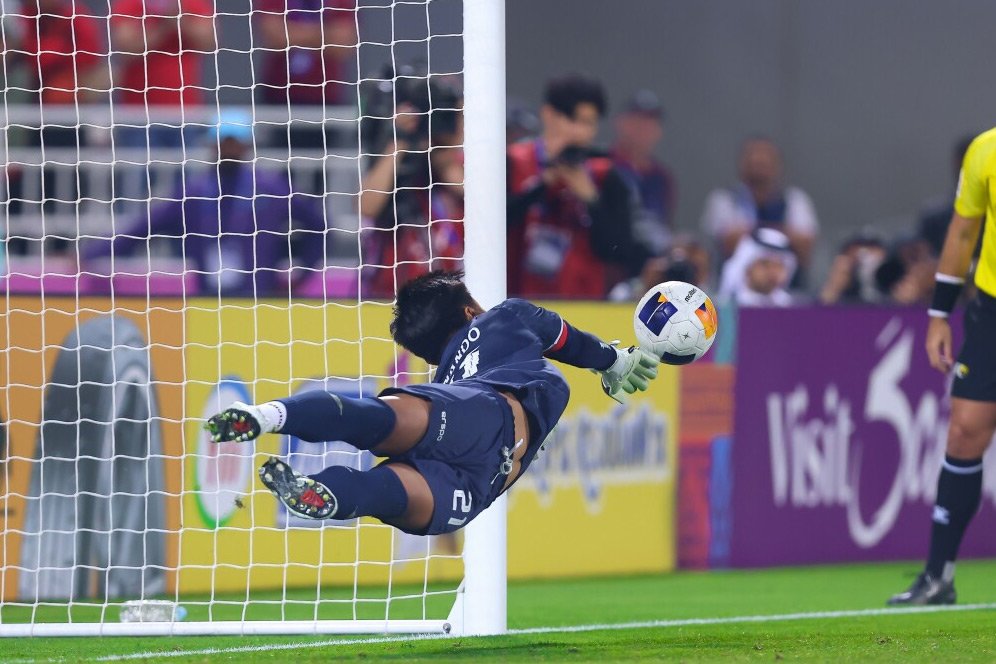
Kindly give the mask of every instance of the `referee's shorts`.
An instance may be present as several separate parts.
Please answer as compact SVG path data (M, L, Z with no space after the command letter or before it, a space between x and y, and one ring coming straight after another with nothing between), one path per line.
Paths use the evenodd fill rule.
M980 290L968 306L965 316L965 341L956 360L951 396L976 401L996 402L996 299Z

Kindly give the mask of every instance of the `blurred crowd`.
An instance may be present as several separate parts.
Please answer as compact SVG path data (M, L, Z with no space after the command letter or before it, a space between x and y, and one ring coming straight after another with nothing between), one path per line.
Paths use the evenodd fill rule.
M746 136L734 156L736 181L718 184L703 201L699 220L676 220L677 177L658 158L667 120L659 97L651 89L636 90L614 117L609 149L595 148L594 139L608 112L604 90L598 81L575 73L549 80L538 114L519 103L510 104L507 119L509 178L508 183L509 291L531 297L637 299L653 285L666 280L683 280L702 286L719 301L744 306L789 306L802 303L847 304L875 303L926 304L931 295L936 264L952 212L957 174L970 138L959 141L952 153L952 177L947 194L924 204L915 227L895 237L885 237L871 227L845 240L836 252L827 278L813 272L813 257L821 242L818 209L808 194L786 175L781 150L773 139L760 135Z
M548 79L539 108L512 100L506 113L508 294L533 298L631 300L658 282L675 279L696 283L720 300L744 306L786 306L798 303L924 303L930 296L935 265L950 217L954 191L924 208L917 227L899 237L884 237L871 228L843 242L826 277L813 271L813 259L822 242L817 204L785 171L781 148L769 136L746 136L731 159L733 182L718 182L699 207L699 219L676 218L679 176L660 160L668 117L656 91L638 89L616 110L610 108L602 82L578 73ZM211 105L217 110L209 123L127 122L114 127L113 146L146 150L152 161L157 150L207 145L213 158L179 174L172 193L117 223L115 237L44 246L42 253L73 252L84 268L103 259L145 254L154 238L171 239L170 250L189 264L201 290L229 295L270 294L290 287L329 264L329 215L322 181L292 182L281 169L262 170L253 152L260 146L249 111L220 108L204 81L204 56L218 48L246 48L245 44L226 44L208 0L109 0L106 15L89 15L83 3L66 0L0 0L7 99L49 108L111 100L115 108L182 109ZM458 269L463 251L463 129L460 82L411 65L370 78L373 87L360 88L348 65L355 60L360 20L354 0L252 0L253 48L259 64L256 102L290 109L318 105L359 105L362 176L356 199L361 296L391 298L398 284L431 268ZM39 149L87 146L79 126L50 124L30 135L29 144ZM288 129L284 141L289 150L328 147L328 136L320 126ZM153 174L136 183L114 182L121 197L148 200ZM16 215L21 197L16 169L6 169L7 214ZM27 238L7 237L8 253L31 253ZM954 175L967 144L959 143L953 153ZM605 128L610 137L605 148L597 140ZM85 187L76 183L76 196L86 197Z
M258 139L272 136L289 148L329 148L322 123L285 125L283 131L255 132L251 109L218 108L217 91L225 85L226 72L216 71L217 84L205 81L210 56L224 49L253 52L255 104L280 106L292 117L296 109L356 103L355 80L347 65L356 60L357 28L355 0L253 0L251 4L251 42L229 40L218 27L215 4L209 0L109 0L102 5L81 0L0 0L4 105L40 108L43 125L17 121L6 127L9 142L37 150L45 166L36 174L28 162L9 159L4 170L3 203L8 219L40 211L33 219L47 227L41 235L8 233L4 244L8 257L73 257L81 272L104 272L116 258L153 256L161 247L185 263L200 290L228 295L276 294L324 267L329 223L321 181L292 183L286 159L263 168L255 150L273 147ZM116 155L107 225L92 237L70 237L54 218L79 216L80 202L96 198L81 171L106 158L90 156L111 151ZM112 127L87 116L90 108L110 111ZM172 165L172 182L160 182L159 164ZM68 174L72 182L67 192L56 180ZM157 271L152 258L147 269Z

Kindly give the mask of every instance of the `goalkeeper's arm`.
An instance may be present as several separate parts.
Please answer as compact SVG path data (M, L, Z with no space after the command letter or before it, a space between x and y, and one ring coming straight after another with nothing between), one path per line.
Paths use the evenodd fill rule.
M618 401L620 391L628 393L647 389L650 380L656 377L660 360L636 348L620 349L599 339L594 335L576 328L560 317L557 313L537 306L524 300L510 299L505 302L505 307L509 309L546 344L544 355L551 359L578 367L590 369L601 374L603 390Z

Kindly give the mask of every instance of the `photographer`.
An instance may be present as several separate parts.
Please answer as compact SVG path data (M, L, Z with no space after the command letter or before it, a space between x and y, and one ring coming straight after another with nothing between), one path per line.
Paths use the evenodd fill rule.
M658 256L653 256L644 262L643 267L639 274L626 281L619 282L610 291L608 297L609 301L637 301L651 288L657 284L674 280L687 282L706 290L711 290L709 279L711 272L710 253L703 244L689 235L679 234L672 237L670 246Z
M517 143L508 147L508 291L511 296L603 299L612 285L639 273L647 255L633 240L630 192L609 158L590 149L606 109L605 92L598 81L579 75L569 75L548 82L541 111L542 135L536 140Z
M456 91L426 76L402 70L394 86L381 86L367 96L365 115L375 118L394 117L394 123L379 121L364 127L364 143L378 147L362 181L360 194L362 286L363 297L391 298L400 284L435 269L455 270L461 268L463 251L463 166L461 101Z
M829 275L819 294L820 302L827 305L838 304L875 303L885 299L885 294L881 291L876 275L889 256L884 241L871 231L863 231L845 241L832 263Z

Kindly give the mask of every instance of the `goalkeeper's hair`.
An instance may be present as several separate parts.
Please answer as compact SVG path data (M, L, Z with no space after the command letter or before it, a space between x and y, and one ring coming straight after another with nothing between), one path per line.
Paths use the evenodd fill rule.
M578 106L583 103L589 103L595 106L598 111L600 117L605 117L608 107L605 89L599 80L582 74L573 73L551 79L547 83L544 95L544 102L562 115L574 118Z
M453 334L467 323L465 308L476 304L463 281L464 272L436 270L407 282L398 290L396 304L393 311L394 318L390 325L391 334L396 343L431 364L438 365L445 345Z

